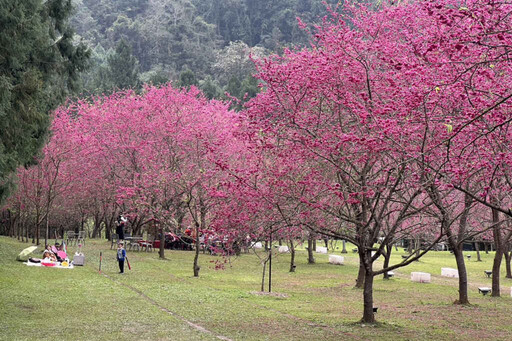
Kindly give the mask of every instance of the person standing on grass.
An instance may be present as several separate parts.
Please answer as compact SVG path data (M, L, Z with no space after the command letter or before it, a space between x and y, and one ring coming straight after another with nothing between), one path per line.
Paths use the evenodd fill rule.
M123 244L122 242L118 244L117 255L117 259L119 264L120 274L123 274L124 272L124 263L126 256L126 251L123 246Z
M116 234L118 235L118 239L120 240L124 240L125 221L125 218L120 215L119 216L116 222Z

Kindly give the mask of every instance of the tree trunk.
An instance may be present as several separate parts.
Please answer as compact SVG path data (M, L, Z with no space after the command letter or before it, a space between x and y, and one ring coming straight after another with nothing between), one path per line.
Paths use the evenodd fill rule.
M347 253L346 246L346 241L344 240L342 240L342 249L341 253L343 254Z
M200 268L198 264L199 252L200 247L199 232L199 224L196 223L196 230L195 249L195 253L193 267L194 273L194 277L199 277L199 272Z
M511 259L512 261L512 252L505 252L504 254L506 262L506 278L512 278Z
M384 269L388 267L389 266L392 249L393 246L391 245L386 245L386 252L384 255L384 262L383 267ZM387 272L385 272L384 275L384 279L388 280L389 278L389 276Z
M101 235L101 229L102 231L101 224L101 220L102 220L98 213L97 212L94 216L94 226L92 234L92 238L96 238Z
M165 234L163 228L161 229L160 238L159 256L160 259L165 259L165 248L164 250L165 244Z
M327 239L324 239L325 246L328 250L328 241L330 241L326 238Z
M456 261L459 278L459 299L454 303L461 304L465 304L463 305L469 304L468 292L468 288L467 271L465 265L464 257L462 249L462 244L458 247L453 248Z
M370 269L365 269L364 284L363 296L364 304L364 308L363 317L361 322L366 323L375 323L375 318L373 310L373 272L370 265Z
M273 253L272 246L273 243L272 238L272 232L270 232L270 239L269 258L269 291L268 289L269 293L272 291L272 254Z
M35 226L36 230L35 232L36 240L36 245L40 245L40 225L39 218L40 220L39 213L37 213L36 216L36 222ZM46 248L46 245L45 246Z
M315 237L313 240L313 248L312 250L316 252L317 251L316 247L317 249L317 240Z
M265 292L264 291L265 285L264 287L265 282L266 266L266 261L264 261L263 264L262 280L261 285L261 292Z
M413 250L413 239L408 239L408 243L409 241L407 251L409 254L412 254Z
M502 248L497 246L492 269L492 296L495 297L500 297L500 271L503 254Z
M356 281L355 288L359 288L359 289L363 288L364 283L365 279L365 269L363 264L360 260L360 264L358 274Z
M309 238L308 239L308 248L307 246L308 252L308 264L313 264L315 263L315 259L313 255L313 241L311 237Z
M501 228L498 223L499 223L499 212L493 209L492 210L493 234L495 249L495 255L493 263L492 274L492 297L500 297L500 270L504 251L504 246L502 240L501 232Z
M475 247L477 255L477 261L479 262L483 261L481 259L480 248L480 244L477 240L477 242L475 242Z
M489 254L489 244L486 242L484 242L485 253L488 254Z
M291 256L290 263L290 268L289 272L295 272L296 267L295 262L295 249L294 245L293 240L290 240L289 242L290 248L289 246Z

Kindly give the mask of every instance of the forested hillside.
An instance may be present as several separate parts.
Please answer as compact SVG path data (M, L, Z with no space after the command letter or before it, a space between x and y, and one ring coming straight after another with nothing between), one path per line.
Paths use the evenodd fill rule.
M318 22L327 12L322 0L74 0L75 12L72 22L78 34L93 50L90 69L83 76L83 89L85 93L95 93L108 92L115 88L136 87L148 82L159 84L171 80L181 86L199 85L209 97L222 97L225 91L241 99L247 92L250 98L257 92L257 83L249 76L253 70L249 57L249 51L258 56L279 51L283 46L306 44L306 36L297 23L297 17L308 23ZM326 2L336 4L334 0Z

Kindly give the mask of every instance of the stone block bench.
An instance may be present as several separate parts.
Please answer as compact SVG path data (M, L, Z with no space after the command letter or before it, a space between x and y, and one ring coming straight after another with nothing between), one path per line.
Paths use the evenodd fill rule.
M281 253L285 253L289 252L289 247L287 246L279 246L278 252Z
M480 293L481 293L485 296L486 295L492 291L492 289L488 287L479 287L478 289Z
M344 257L343 256L335 255L329 255L329 263L332 264L339 265L343 265L344 261Z
M326 254L327 254L327 248L325 247L321 247L317 246L316 251L317 253Z
M441 271L441 276L447 277L458 278L459 278L458 272L457 269L449 268L442 268Z
M411 281L421 283L430 283L431 281L431 275L430 273L418 272L412 272L411 275Z

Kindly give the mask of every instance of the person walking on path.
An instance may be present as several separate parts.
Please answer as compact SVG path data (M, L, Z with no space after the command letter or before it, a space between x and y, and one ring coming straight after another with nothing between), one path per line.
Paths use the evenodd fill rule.
M123 274L124 272L124 264L126 256L126 251L123 246L124 246L122 242L121 241L118 245L117 254L117 259L119 264L120 274Z

